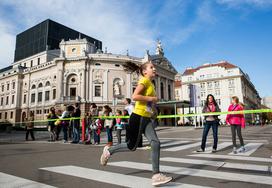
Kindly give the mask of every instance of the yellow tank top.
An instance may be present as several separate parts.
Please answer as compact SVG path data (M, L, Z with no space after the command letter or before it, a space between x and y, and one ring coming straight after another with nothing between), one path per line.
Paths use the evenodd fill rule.
M152 113L152 106L153 106L152 102L138 101L136 101L134 111L133 111L134 113L144 117L151 117ZM143 77L139 80L138 84L140 84L144 85L144 89L145 88L142 94L144 96L156 96L155 88L153 84L150 79L146 78L147 77Z

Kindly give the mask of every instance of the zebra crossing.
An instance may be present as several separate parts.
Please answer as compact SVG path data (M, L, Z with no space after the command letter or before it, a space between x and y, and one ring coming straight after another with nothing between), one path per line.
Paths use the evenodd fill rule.
M162 172L165 172L174 176L180 176L185 177L162 187L177 187L188 188L211 187L211 185L206 183L203 178L207 179L233 182L246 183L250 183L257 187L261 185L272 186L272 159L270 156L264 157L255 157L251 156L261 148L263 143L250 142L245 145L246 149L245 153L232 154L229 150L232 150L232 143L229 141L225 141L218 144L218 153L211 153L210 150L212 149L209 142L206 152L202 153L198 153L194 152L200 145L199 141L185 140L179 140L161 139L162 152L165 154L161 158L161 163L160 167ZM92 181L109 184L114 186L138 188L139 187L152 187L150 177L146 177L141 173L152 170L151 162L126 161L118 161L114 156L111 162L110 160L107 166L119 168L93 168L67 164L60 166L46 166L38 169L40 171L52 174L54 173L65 176L71 176L75 178L82 178L88 181ZM0 172L0 187L21 187L32 188L36 187L47 188L54 188L58 185L48 185L43 182L39 182ZM183 151L188 150L186 155L172 157L171 154L175 152ZM186 177L195 177L194 183L186 181ZM149 143L145 138L144 143ZM217 187L215 184L213 187Z

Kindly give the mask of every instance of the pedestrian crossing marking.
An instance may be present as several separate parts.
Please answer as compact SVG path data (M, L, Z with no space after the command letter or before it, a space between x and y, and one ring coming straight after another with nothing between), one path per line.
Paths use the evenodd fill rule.
M226 155L210 154L193 154L195 155L190 155L188 156L196 157L200 157L214 159L222 159L237 160L248 161L265 162L270 163L272 162L272 158L253 157L246 156L230 155Z
M239 149L237 154L232 153L234 152L229 153L229 155L238 155L245 156L249 156L253 153L260 147L264 144L262 143L249 143L245 145L245 152L241 152L241 149Z
M233 181L237 181L249 183L262 184L272 185L272 177L266 176L254 175L242 174L240 173L222 172L207 170L197 169L193 168L177 167L162 165L160 167L162 172L164 172L176 174L181 175L194 176L208 178L226 180ZM136 169L141 170L147 170L151 172L152 168L151 164L142 163L125 161L120 161L122 162L112 162L107 165L128 168Z
M195 143L184 145L173 147L165 149L162 150L164 151L179 151L189 149L195 147L200 146L200 143L198 142L196 143Z
M115 185L129 187L133 188L146 187L152 187L151 183L152 183L151 179L150 178L146 178L134 176L111 172L92 169L82 167L74 166L59 166L55 167L51 167L39 168L42 170L68 175L77 177L91 180ZM204 186L202 186L180 183L171 182L165 186L160 186L163 187L168 187L187 188L200 188Z
M224 142L217 145L217 151L223 150L224 149L232 145L232 143L230 142ZM209 147L207 147L203 153L211 153L213 149L213 147L211 146ZM195 150L193 153L197 153Z
M189 141L171 141L173 142L164 143L166 144L161 144L161 147L166 147L173 146L181 144L186 144L191 142ZM162 142L161 140L160 142Z
M23 178L8 174L0 172L0 187L7 188L13 188L17 187L19 188L23 187L24 188L38 188L36 187L43 188L56 188L56 187L48 185L34 181Z
M235 169L244 170L260 171L265 172L269 172L270 167L266 165L244 164L246 163L235 163L216 161L204 160L194 159L178 158L168 157L164 157L160 159L162 161L178 163L183 163L200 165L204 165L218 167Z

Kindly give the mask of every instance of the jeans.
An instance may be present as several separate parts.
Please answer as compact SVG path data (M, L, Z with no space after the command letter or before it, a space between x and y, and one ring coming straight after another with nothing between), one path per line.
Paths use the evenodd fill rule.
M74 120L73 123L72 127L73 129L72 128L73 138L73 142L78 143L80 140L80 130L79 132L80 125L80 121L78 120Z
M218 136L218 122L216 121L206 121L206 123L204 125L202 140L201 149L204 150L205 150L206 146L206 142L207 138L210 128L212 128L213 132L213 136L214 140L213 149L217 150Z
M122 129L117 129L117 134L118 144L122 143L121 142L121 137Z
M31 136L32 140L35 140L33 129L27 129L26 134L26 140L28 140L29 133Z
M65 141L68 141L68 126L67 125L63 125L62 130L63 130L64 138Z
M113 140L112 132L112 128L108 127L106 127L107 136L108 138L108 142L112 142Z
M238 136L238 137L240 141L240 145L243 146L244 146L244 144L241 131L241 125L231 125L232 138L233 146L233 147L237 147L236 142L236 131Z
M100 135L98 134L97 133L95 129L94 131L94 142L98 144L100 144Z

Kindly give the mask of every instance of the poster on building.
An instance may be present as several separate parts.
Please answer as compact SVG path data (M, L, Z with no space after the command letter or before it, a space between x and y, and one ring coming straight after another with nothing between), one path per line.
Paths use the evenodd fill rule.
M190 103L191 107L199 107L201 105L200 102L200 87L196 86L197 85L190 84L189 89L190 89L189 93L190 91Z

